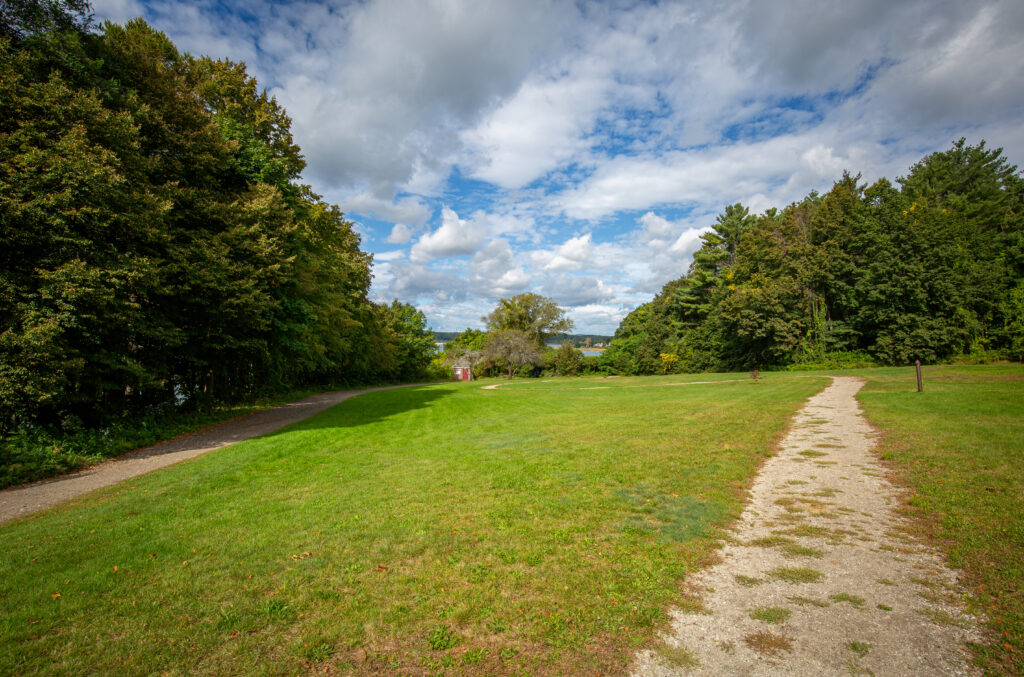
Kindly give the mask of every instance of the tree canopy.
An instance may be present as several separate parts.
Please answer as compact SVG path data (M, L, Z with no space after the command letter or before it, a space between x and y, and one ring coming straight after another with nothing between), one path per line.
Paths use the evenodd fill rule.
M371 256L360 249L360 238L341 212L299 181L305 162L291 135L288 114L247 74L244 64L182 55L167 37L140 20L92 29L86 2L22 0L4 4L0 50L0 233L6 245L0 251L0 409L6 412L0 430L30 423L68 428L101 424L124 413L155 406L185 406L307 384L415 378L428 366L434 343L421 312L403 303L375 304L368 299Z
M483 319L489 331L514 330L524 332L541 348L548 339L570 331L573 327L573 323L554 300L534 293L526 293L507 298L499 299L497 307Z
M894 185L883 178L868 186L847 172L824 196L813 192L800 202L753 217L743 205L729 205L703 239L687 274L668 283L654 299L626 315L602 361L607 367L628 373L658 373L667 367L685 371L756 368L797 364L877 362L890 365L943 360L959 355L1003 354L1020 360L1024 349L1022 302L1024 291L1024 180L998 149L969 145L962 138L948 150L927 155Z

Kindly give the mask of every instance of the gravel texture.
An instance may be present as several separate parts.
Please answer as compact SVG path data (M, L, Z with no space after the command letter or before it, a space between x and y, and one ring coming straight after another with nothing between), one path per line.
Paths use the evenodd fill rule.
M981 639L978 620L963 611L957 578L938 553L905 535L903 518L896 514L900 492L889 483L873 451L876 434L862 416L855 396L863 382L852 377L836 377L828 388L810 399L797 415L777 454L767 461L754 483L748 506L721 551L722 561L693 577L693 598L672 612L672 625L655 647L638 653L631 670L633 675L873 675L885 676L971 675L980 673L967 662L966 642Z

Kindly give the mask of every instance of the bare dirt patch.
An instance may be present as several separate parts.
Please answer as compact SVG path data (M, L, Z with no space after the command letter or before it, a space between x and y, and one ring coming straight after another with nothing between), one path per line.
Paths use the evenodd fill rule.
M632 667L633 675L871 675L972 675L980 672L967 663L967 642L982 639L977 619L965 613L959 603L962 593L956 577L936 551L906 536L903 519L894 512L899 503L899 492L888 483L873 451L876 435L861 415L855 396L863 382L849 377L838 377L799 412L778 453L766 463L751 490L751 500L729 541L722 547L722 561L695 577L693 590L701 592L706 613L698 615L672 612L673 622L660 644L685 649L694 661L685 666L668 662L656 649L639 652ZM828 464L806 462L808 448L827 449ZM765 629L766 608L771 610L771 632Z

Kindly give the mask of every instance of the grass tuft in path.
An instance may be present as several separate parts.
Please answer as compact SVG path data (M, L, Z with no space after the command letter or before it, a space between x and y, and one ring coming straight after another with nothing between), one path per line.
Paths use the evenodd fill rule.
M763 655L774 657L779 657L785 652L792 651L792 641L788 637L767 631L757 631L759 632L749 634L744 637L744 642L753 650Z
M785 622L791 614L791 610L781 607L774 607L769 606L765 607L758 607L750 611L749 615L752 620L759 620L766 623L775 624Z
M793 583L814 583L824 578L824 573L815 569L807 567L790 568L786 567L778 567L768 572L768 576L775 579Z

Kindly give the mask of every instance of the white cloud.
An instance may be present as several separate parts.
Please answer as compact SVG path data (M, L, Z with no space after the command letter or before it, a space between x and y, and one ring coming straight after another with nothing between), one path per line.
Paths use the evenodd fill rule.
M446 206L442 211L442 223L438 230L422 235L412 247L410 257L412 261L421 263L439 258L472 254L490 233L487 226L479 217L467 220L460 219L457 213Z
M404 259L406 254L405 250L400 249L398 250L394 250L374 253L374 262L387 262Z
M572 238L552 250L539 250L532 253L533 260L545 270L552 271L564 271L579 270L591 263L595 250L590 233Z
M400 223L396 223L393 227L390 233L386 239L387 242L393 244L405 244L411 239L415 231L411 228Z
M490 242L479 250L469 262L467 272L476 292L483 296L494 297L503 297L528 291L531 278L522 267L516 264L513 253L508 241L498 238Z
M552 278L544 284L543 289L544 294L554 299L561 305L573 307L593 304L607 301L614 296L612 289L601 280L591 276L572 276L560 275Z
M527 81L514 96L486 118L479 126L463 133L461 139L468 149L472 175L506 188L516 188L542 177L587 147L584 136L591 130L609 84L596 79L576 79L568 76L557 80Z
M356 212L387 221L415 226L422 226L431 217L431 209L428 204L418 197L409 196L396 200L385 200L364 192L356 195L341 197L338 201L346 212Z

